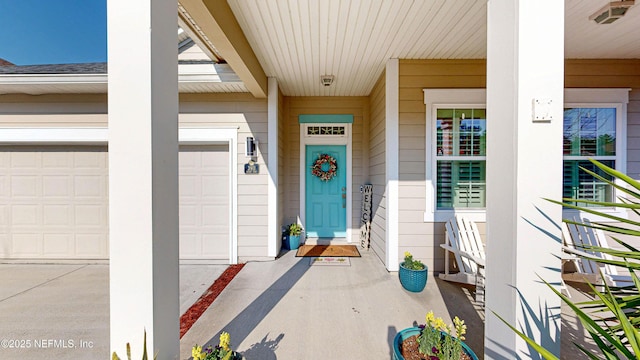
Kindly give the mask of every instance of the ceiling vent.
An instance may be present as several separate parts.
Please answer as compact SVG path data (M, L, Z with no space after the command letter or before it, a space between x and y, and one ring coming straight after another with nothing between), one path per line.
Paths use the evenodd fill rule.
M332 75L322 75L321 78L321 84L326 87L332 85L332 84L334 80L334 76Z
M609 24L615 21L624 16L630 7L634 5L635 1L633 0L628 0L626 1L613 1L606 5L602 8L590 16L588 20L593 20L599 24Z

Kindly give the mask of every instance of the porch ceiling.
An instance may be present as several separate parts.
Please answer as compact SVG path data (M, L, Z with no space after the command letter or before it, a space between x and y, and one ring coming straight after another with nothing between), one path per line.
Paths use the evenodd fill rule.
M384 69L386 60L390 58L415 59L477 59L486 57L486 0L451 1L441 0L420 1L410 0L355 1L336 0L227 0L266 74L277 78L284 94L290 96L367 96ZM640 20L640 3L631 8L623 18L611 24L599 25L589 20L589 16L608 2L607 0L565 0L565 58L640 58L640 32L636 31ZM333 86L325 87L320 84L320 75L335 75Z

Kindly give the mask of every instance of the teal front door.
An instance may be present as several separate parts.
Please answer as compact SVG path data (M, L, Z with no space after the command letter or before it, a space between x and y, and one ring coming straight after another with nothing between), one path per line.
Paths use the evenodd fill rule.
M306 145L305 170L305 231L307 237L320 237L325 238L346 237L346 205L347 201L346 182L346 145ZM312 173L313 167L320 156L326 154L335 159L337 168L336 175L326 182ZM325 162L320 169L325 172L330 169L329 163Z

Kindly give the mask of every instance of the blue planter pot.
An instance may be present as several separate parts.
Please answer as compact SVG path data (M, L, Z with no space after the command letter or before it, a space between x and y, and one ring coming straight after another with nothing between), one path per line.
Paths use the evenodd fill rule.
M300 240L300 235L287 235L285 239L284 246L286 249L291 250L295 250L299 248Z
M427 281L427 273L428 269L425 265L425 268L421 270L412 270L404 267L404 262L400 264L399 275L400 281L404 289L405 289L411 292L421 292L425 288Z
M415 335L419 335L421 332L420 328L416 327L412 327L401 330L395 337L393 343L393 352L394 360L404 360L404 358L400 352L402 342L410 337ZM462 341L462 350L473 360L478 360L478 358L474 352ZM445 336L449 336L447 333L441 333Z

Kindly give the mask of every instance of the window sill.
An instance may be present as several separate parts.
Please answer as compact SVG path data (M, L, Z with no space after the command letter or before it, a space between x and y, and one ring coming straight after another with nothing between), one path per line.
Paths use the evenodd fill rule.
M481 209L479 210L442 210L434 212L424 212L424 219L423 217L424 223L445 222L452 218L456 214L461 215L472 221L482 223L486 222L486 209ZM604 217L594 215L583 211L579 211L571 209L565 209L562 213L563 219L577 218L600 222L609 223L616 222L612 220ZM629 219L629 214L625 209L619 208L603 208L599 210L606 214L619 217L625 219Z
M617 222L608 218L603 217L592 214L587 212L571 209L563 209L562 215L564 219L572 219L576 218L583 219L587 219L593 222L593 221L607 223L612 223ZM621 208L594 208L605 214L614 216L619 217L623 219L629 219L629 213L625 209Z
M477 210L440 210L433 212L424 212L424 222L428 223L441 222L446 222L456 215L461 215L470 220L476 222L482 223L486 222L486 209L479 209Z

